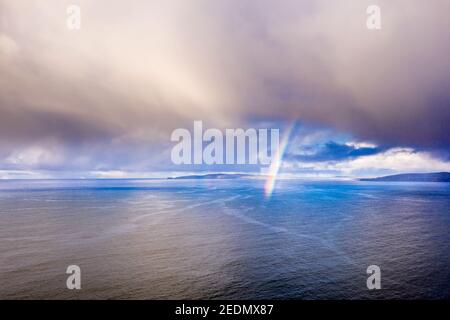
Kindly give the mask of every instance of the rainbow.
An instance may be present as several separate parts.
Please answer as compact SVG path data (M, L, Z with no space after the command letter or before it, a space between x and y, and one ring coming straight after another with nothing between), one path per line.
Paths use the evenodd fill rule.
M281 143L274 156L271 164L268 171L268 176L266 180L264 189L266 197L270 198L275 186L276 179L279 172L282 161L283 156L288 143L291 132L295 125L295 121L287 128L281 140Z

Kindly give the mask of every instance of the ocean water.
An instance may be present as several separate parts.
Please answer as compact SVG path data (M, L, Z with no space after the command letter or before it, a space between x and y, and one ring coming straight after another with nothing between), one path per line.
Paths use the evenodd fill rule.
M264 197L263 180L232 180L66 180L0 181L0 298L5 299L419 299L450 299L450 183L402 183L280 180L271 198ZM81 267L81 290L66 290L66 267L73 264ZM368 290L366 286L368 265L378 265L381 269L381 290Z

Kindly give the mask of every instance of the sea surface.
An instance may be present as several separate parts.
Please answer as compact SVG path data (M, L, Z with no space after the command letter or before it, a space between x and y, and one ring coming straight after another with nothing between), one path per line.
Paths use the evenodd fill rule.
M264 181L247 179L223 180L0 180L0 298L5 299L419 299L450 299L450 183L392 183L379 182L279 180L270 199L264 195ZM66 285L66 267L77 264L81 269L81 290L67 290ZM370 264L381 267L381 290L367 290L367 268Z

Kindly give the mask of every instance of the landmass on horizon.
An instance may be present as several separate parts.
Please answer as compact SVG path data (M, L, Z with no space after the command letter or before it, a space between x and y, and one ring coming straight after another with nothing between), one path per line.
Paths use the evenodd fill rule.
M437 172L435 173L413 173L399 174L379 177L373 178L364 178L358 179L359 181L392 182L450 182L450 172ZM167 179L181 180L194 179L198 180L207 179L229 179L252 178L264 178L268 176L264 175L257 174L221 173L214 173L212 174L190 175L186 175L174 177L168 177Z
M435 173L415 173L399 174L380 177L374 178L366 178L360 179L360 181L391 182L450 182L450 172L437 172Z
M226 173L214 173L212 174L192 175L186 175L173 177L169 177L166 179L174 179L178 180L189 179L231 179L248 178L252 178L259 177L261 176L256 174L252 174Z

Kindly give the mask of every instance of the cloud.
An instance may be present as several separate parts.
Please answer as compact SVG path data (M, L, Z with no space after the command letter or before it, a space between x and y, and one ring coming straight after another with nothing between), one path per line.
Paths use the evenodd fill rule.
M63 158L62 154L56 150L48 150L38 146L34 146L21 150L17 150L12 153L6 160L6 164L17 165L23 167L32 167L38 165L49 165L51 166L60 164Z
M419 152L409 148L394 148L382 153L366 157L359 158L346 162L338 164L336 168L349 173L359 172L376 169L383 170L390 170L393 172L423 172L446 171L450 171L450 162L437 159L428 153L424 152Z
M450 171L450 162L438 159L426 152L416 151L410 148L392 148L379 153L341 161L296 162L290 162L286 163L286 167L287 171L303 171L309 173L328 173L328 175L369 176L397 173Z
M0 34L0 52L2 52L4 56L5 59L9 57L7 56L12 56L16 54L18 50L18 47L15 41L3 34Z
M85 160L72 163L95 170L110 170L130 166L151 167L166 148L173 128L190 126L197 118L214 127L243 127L253 118L286 121L297 119L351 134L358 141L370 141L381 146L405 146L420 150L450 151L448 128L450 120L450 61L447 56L450 49L449 0L435 0L432 5L422 0L376 1L382 11L382 30L372 31L366 29L366 9L373 1L282 0L176 1L135 1L125 4L119 0L77 1L82 13L81 31L71 31L66 28L66 7L74 1L53 1L52 5L43 6L41 1L0 1L0 154L6 158L39 144L43 140L54 139L70 162L72 153ZM376 150L350 147L339 141L316 150L316 160L326 161L331 153L337 159L353 158Z
M287 160L293 160L305 162L332 161L339 161L356 158L364 156L373 155L379 153L384 149L374 146L358 146L346 144L340 144L333 141L329 141L324 144L318 145L307 146L298 154L291 154L287 156Z

